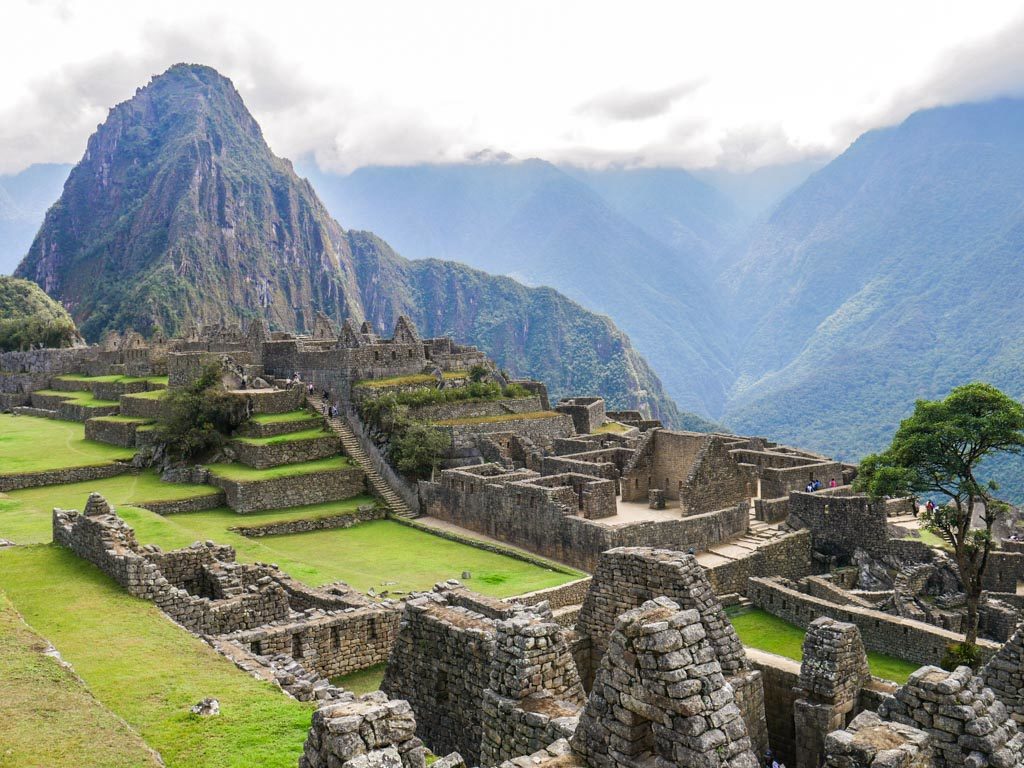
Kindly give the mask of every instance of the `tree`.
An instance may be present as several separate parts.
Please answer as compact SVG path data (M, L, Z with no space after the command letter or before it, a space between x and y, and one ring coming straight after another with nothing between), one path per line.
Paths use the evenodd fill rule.
M440 458L450 448L450 439L443 431L419 422L410 422L400 433L393 436L390 447L390 458L398 470L404 474L419 478L428 478L436 467Z
M927 493L949 498L947 502L920 516L925 527L951 545L967 598L966 644L973 646L977 640L978 614L984 575L993 544L992 527L1008 506L992 496L998 489L994 482L978 478L979 469L985 459L1000 453L1020 453L1024 447L1024 407L991 385L973 382L956 388L941 401L918 400L912 415L900 423L889 448L883 452L866 457L861 463L855 487L875 497ZM979 510L981 527L976 527L972 521Z
M211 363L205 367L198 378L189 386L170 390L163 401L162 414L157 426L158 440L167 445L168 454L175 458L188 459L210 451L223 445L226 437L247 419L245 400L228 392L221 383L221 368L217 363Z

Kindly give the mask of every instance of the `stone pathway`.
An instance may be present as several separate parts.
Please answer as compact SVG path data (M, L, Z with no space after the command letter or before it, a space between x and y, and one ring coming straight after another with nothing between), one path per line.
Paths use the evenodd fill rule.
M360 444L355 434L346 422L340 417L332 418L323 417L330 428L341 440L345 453L349 457L363 470L372 489L385 503L396 517L415 518L416 514L390 486L374 466ZM318 414L323 414L325 401L321 396L313 394L307 398Z

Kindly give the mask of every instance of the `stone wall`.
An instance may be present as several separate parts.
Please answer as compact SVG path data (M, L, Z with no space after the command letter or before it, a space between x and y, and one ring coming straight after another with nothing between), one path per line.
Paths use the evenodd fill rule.
M220 634L269 623L287 617L289 613L288 597L284 590L272 581L256 584L234 597L213 600L193 594L171 582L161 570L161 564L202 562L212 565L234 553L231 549L201 545L183 553L164 553L157 547L142 548L136 540L133 532L98 494L92 494L83 513L55 509L53 513L53 540L99 568L134 596L152 601L175 621L196 634ZM180 584L188 583L186 576L180 572L173 574Z
M54 375L77 373L90 361L96 359L98 347L78 347L57 349L52 348L23 351L13 351L0 353L0 371L11 373L28 373Z
M902 724L882 721L875 713L863 712L851 722L848 729L834 732L827 737L825 747L827 755L823 768L935 768L930 738L924 731Z
M154 501L141 501L133 504L163 516L203 511L225 506L226 500L223 492L195 496L191 498Z
M416 720L408 701L390 700L383 694L376 692L356 698L350 696L340 701L330 701L323 704L314 712L310 729L299 764L300 768L426 768L426 752L416 734ZM460 759L442 763L441 768L466 768Z
M498 400L469 400L448 402L409 408L409 417L415 420L426 421L436 421L450 419L502 416L517 413L533 413L543 410L540 398L535 396L520 398L509 398Z
M1006 706L1014 720L1020 724L1024 724L1024 624L1019 624L1015 632L1010 638L988 662L980 673L985 685L991 689L999 700Z
M144 397L129 395L124 395L119 400L119 409L120 415L152 421L159 419L162 414L162 402L160 398Z
M868 650L895 656L917 664L938 663L944 655L947 644L962 641L962 635L925 623L902 618L884 612L848 605L843 606L802 593L793 584L777 578L751 578L748 583L747 596L758 607L793 624L805 628L816 618L824 616L856 625ZM982 639L978 643L980 655L986 659L998 649L998 645Z
M398 631L401 612L396 604L351 609L341 612L326 612L311 609L302 619L287 620L230 634L225 638L248 647L253 654L260 655L286 654L299 661L307 668L326 678L343 675L386 662L394 645Z
M130 470L129 464L117 462L36 472L5 474L0 475L0 492L8 492L21 489L53 485L61 485L108 478L122 474Z
M592 433L606 421L605 400L599 397L579 397L575 398L562 399L555 408L558 412L568 415L572 420L576 433L584 435Z
M380 688L390 696L408 700L417 714L417 735L436 753L458 751L473 765L479 765L482 734L483 694L489 683L491 660L494 654L494 620L462 606L451 605L440 596L431 594L417 597L406 602L400 631Z
M570 417L561 414L554 416L516 419L507 421L449 425L436 425L435 428L441 430L450 436L453 449L457 450L475 446L477 436L512 431L521 437L525 437L540 446L550 446L555 439L575 435Z
M241 482L211 475L210 483L222 489L225 493L228 506L240 514L271 509L276 509L348 499L365 492L365 476L361 469L353 467L264 480Z
M883 719L920 729L930 736L936 768L976 768L1024 765L1024 734L1019 733L1016 724L1009 716L1006 708L967 666L949 672L930 665L913 672L906 684L897 690L895 696L879 706L878 715Z
M756 488L754 478L731 456L728 439L718 436L711 436L704 444L690 472L678 489L678 499L685 515L700 514L739 504L754 496Z
M246 421L239 429L236 434L241 437L264 438L274 437L300 431L324 427L324 418L311 412L308 419L298 421L276 422L263 423L252 420Z
M864 495L832 495L827 492L807 493L801 491L791 493L789 497L789 512L791 524L806 527L811 531L815 550L837 558L840 562L847 563L858 548L873 554L886 553L889 539L887 515L884 502L874 502Z
M236 455L238 461L256 469L265 469L283 465L317 460L339 454L341 450L341 440L333 434L325 433L321 436L294 440L283 440L279 442L267 444L255 444L239 440L231 441L231 449Z
M764 708L760 677L747 663L743 648L703 569L693 556L676 551L636 547L609 550L602 554L576 624L577 633L588 649L588 658L578 658L585 683L591 680L607 648L608 641L619 615L655 597L667 597L686 609L697 609L708 641L712 646L723 673L729 678L738 703L742 707L747 729L756 749L760 751L767 743Z
M349 528L362 523L375 520L384 519L388 513L386 508L379 506L372 506L365 509L361 507L355 512L308 519L285 521L260 525L251 525L231 527L231 531L250 538L257 538L268 536L302 533L318 530Z
M141 422L130 422L105 419L107 418L89 418L85 423L85 435L87 439L127 448L134 448L136 444L135 432Z
M596 673L595 682L578 727L570 743L590 768L617 768L624 765L683 765L698 768L757 768L758 762L741 713L716 655L717 643L710 637L698 609L683 610L667 597L658 597L620 615L608 640L608 649Z
M560 476L541 477L529 471L506 471L494 465L485 465L465 470L445 470L439 482L421 482L419 487L422 510L427 514L588 571L596 568L600 552L620 546L665 546L685 550L691 547L702 550L745 533L749 524L748 511L743 505L675 520L647 521L624 525L610 526L602 524L600 519L587 519L578 514L581 502L578 493L570 486L544 487L537 482L552 483Z
M807 463L796 466L779 468L763 468L759 470L761 481L761 496L767 498L778 498L795 491L802 491L810 481L817 480L826 488L833 479L840 487L844 482L844 465L838 462L825 461L827 462Z
M554 610L572 605L577 605L582 603L590 587L591 577L590 576L557 586L517 596L509 600L525 605L535 605L542 602L546 603Z
M746 595L748 578L756 576L781 576L791 579L798 579L808 576L813 569L810 533L805 530L790 533L762 545L745 556L706 568L706 574L717 596L732 594Z

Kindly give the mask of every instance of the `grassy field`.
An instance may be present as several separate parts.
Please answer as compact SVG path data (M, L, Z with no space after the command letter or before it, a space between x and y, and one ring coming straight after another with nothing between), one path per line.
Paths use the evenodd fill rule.
M607 433L620 434L628 431L631 428L626 425L613 421L609 421L594 429L595 434Z
M118 423L127 423L148 424L152 422L152 420L139 417L133 417L117 415L107 416L93 417L96 421Z
M318 417L313 412L305 409L276 414L255 414L249 418L252 422L260 424L271 424L299 422Z
M462 418L439 420L430 423L439 426L453 426L517 421L531 419L540 419L557 417L563 415L556 412L550 411L533 412L514 414L505 414L493 416L470 417Z
M288 477L330 470L344 469L353 466L348 457L336 456L314 461L284 465L267 469L255 469L238 463L222 464L212 464L207 467L211 474L230 480L251 482Z
M119 459L130 459L134 454L134 450L86 440L84 436L84 425L80 423L34 417L0 414L0 474L10 474L104 464Z
M90 376L78 374L67 374L56 377L59 380L64 381L108 383L118 382L131 383L140 382L144 381L159 386L167 386L168 382L168 376L162 376L137 377L118 375Z
M97 399L90 391L67 391L45 390L38 390L36 394L48 396L60 397L62 400L74 403L74 404L87 407L107 407L119 405L118 401L106 400Z
M0 737L0 765L24 768L44 768L73 765L79 768L155 768L157 761L138 734L123 721L97 701L72 672L44 653L48 644L24 623L4 593L0 591L0 721L3 725Z
M273 562L294 577L314 586L341 579L357 589L412 591L429 589L436 583L469 572L472 578L463 580L469 588L496 597L506 597L554 586L579 578L583 574L558 572L512 558L448 540L387 520L367 522L351 528L256 538L248 538L227 529L232 526L256 524L332 513L331 506L342 510L365 502L366 498L288 511L240 516L224 509L160 517L145 510L124 508L122 515L136 531L139 542L157 544L167 549L186 546L198 540L209 539L235 547L240 562Z
M379 690L384 675L386 664L379 664L359 671L331 678L331 682L335 685L346 689L357 695L368 693Z
M98 701L128 722L161 755L169 768L295 768L309 725L313 706L289 699L278 690L243 673L203 642L170 622L154 605L129 596L97 569L67 551L52 545L0 550L0 586L33 629L54 644L82 678ZM189 707L206 696L216 697L221 703L221 716L203 719L188 713ZM47 763L47 765L88 765L79 761ZM4 690L10 685L6 675L0 678L0 690ZM94 749L106 748L93 733Z
M250 438L246 437L234 438L235 441L246 444L253 445L275 445L283 443L320 438L334 434L321 428L310 429L267 438Z
M167 389L157 389L153 390L125 395L123 396L126 397L144 399L162 399L167 393Z
M802 659L802 647L805 631L762 610L755 609L742 611L731 616L732 623L741 641L745 645L799 661ZM881 654L869 652L867 656L872 675L903 684L919 665Z
M52 509L56 507L82 510L90 492L96 491L104 495L115 507L152 501L174 500L218 493L217 489L206 485L163 483L154 471L145 471L138 474L127 473L110 478L77 483L20 490L0 495L0 538L10 539L20 544L50 542Z
M412 374L414 375L396 376L378 379L361 380L354 386L377 389L384 388L436 383L436 378L429 374ZM444 372L442 375L444 379L449 380L468 378L468 371L459 371L457 372Z

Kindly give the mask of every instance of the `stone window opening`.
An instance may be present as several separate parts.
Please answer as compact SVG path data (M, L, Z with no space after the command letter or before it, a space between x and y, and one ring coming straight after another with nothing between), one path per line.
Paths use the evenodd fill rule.
M303 648L301 634L294 634L292 637L292 658L299 659L303 658Z
M397 360L397 352L393 351L391 353L391 359L394 360L392 361Z
M331 642L332 648L336 651L340 649L341 641L340 636L340 632L338 626L331 626Z
M261 641L256 640L250 643L250 649L253 654L258 656L262 654L262 648Z
M409 350L408 351L408 356L409 358L413 358L414 354L413 350L411 349Z

